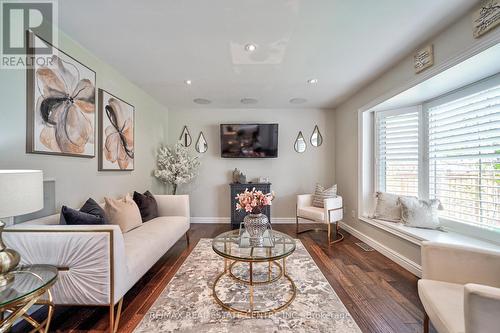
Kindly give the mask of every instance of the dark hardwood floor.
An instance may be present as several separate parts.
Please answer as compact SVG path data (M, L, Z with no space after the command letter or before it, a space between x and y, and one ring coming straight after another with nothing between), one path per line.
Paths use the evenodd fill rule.
M422 333L423 309L417 294L417 277L408 272L376 251L365 252L355 244L359 240L345 232L346 237L344 241L328 247L325 242L325 233L310 232L299 235L300 239L349 311L363 332L398 333ZM139 282L125 295L119 332L131 332L140 321L197 243L200 238L212 238L218 234L229 229L229 225L215 224L192 224L190 232L191 245L187 248L185 238L179 240ZM108 327L108 315L107 308L89 307L60 307L56 308L51 328L52 332L105 332ZM282 225L273 225L274 229L295 236L295 225L284 224ZM18 325L14 331L23 332L25 328Z

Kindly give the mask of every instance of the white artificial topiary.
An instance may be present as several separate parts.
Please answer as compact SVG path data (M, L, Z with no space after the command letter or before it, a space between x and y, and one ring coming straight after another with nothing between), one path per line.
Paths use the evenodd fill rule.
M173 186L173 194L176 194L178 185L187 183L197 176L200 163L198 157L191 157L186 147L185 147L179 142L172 147L164 146L159 149L157 157L157 161L158 169L154 170L154 176L162 182Z

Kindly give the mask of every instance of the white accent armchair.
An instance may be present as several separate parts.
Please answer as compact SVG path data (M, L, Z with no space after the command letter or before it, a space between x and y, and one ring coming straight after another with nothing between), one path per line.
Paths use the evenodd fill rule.
M327 231L328 235L328 245L336 243L344 239L343 234L338 231L338 222L342 220L343 216L343 204L342 197L338 196L334 198L329 198L324 200L324 208L316 207L312 205L313 199L313 194L303 194L297 196L296 217L296 234L299 234L311 231ZM316 223L327 224L327 230L319 228L310 229L299 231L299 219L304 219ZM332 241L331 225L334 224L334 237Z
M500 332L500 251L487 250L456 245L431 242L423 242L421 251L422 255L422 279L418 281L418 292L426 313L424 321L424 333L429 332L429 319L439 333L487 333Z

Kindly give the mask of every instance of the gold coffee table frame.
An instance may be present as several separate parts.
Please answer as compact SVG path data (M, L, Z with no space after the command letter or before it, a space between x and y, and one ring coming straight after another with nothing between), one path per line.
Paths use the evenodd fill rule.
M27 292L24 296L17 298L12 301L0 306L0 311L1 315L0 322L0 333L6 332L20 319L24 320L34 327L30 332L41 332L48 333L55 306L50 289L55 283L57 279L57 268L49 265L34 265L23 267L19 270L13 272L15 275L28 274L33 276L40 280L42 285L31 292ZM44 321L39 322L32 318L27 312L33 305L48 305L48 310L47 317ZM39 267L54 270L54 277L47 281L41 276L35 272L29 270L29 267ZM10 313L8 317L4 318L6 312ZM45 293L47 295L46 299L42 299ZM7 285L4 290L10 287ZM27 268L27 270L22 269Z
M262 316L278 312L286 308L292 303L296 296L297 290L295 283L287 273L286 268L286 258L294 252L295 248L295 243L292 238L284 234L272 230L274 236L285 237L283 242L287 241L286 245L291 248L285 249L285 243L283 243L283 251L280 253L273 253L273 248L265 248L265 256L254 255L255 248L248 248L250 254L244 255L232 253L231 246L238 246L234 243L238 234L236 230L219 235L214 239L213 248L216 253L224 258L224 269L216 278L213 284L212 290L215 301L223 308L229 311L249 316ZM284 278L287 280L290 285L291 293L290 297L280 305L275 307L261 310L254 309L254 288L258 286L270 284L279 281ZM236 308L222 301L217 294L216 288L220 280L225 276L229 277L237 283L248 285L249 289L249 304L246 310ZM266 262L268 266L267 280L258 281L254 280L254 266L257 264L265 264ZM233 272L233 267L238 264L248 265L249 280L236 276ZM215 244L216 241L224 243L223 249L218 248ZM272 265L278 267L278 274L273 274ZM282 246L278 241L275 246Z

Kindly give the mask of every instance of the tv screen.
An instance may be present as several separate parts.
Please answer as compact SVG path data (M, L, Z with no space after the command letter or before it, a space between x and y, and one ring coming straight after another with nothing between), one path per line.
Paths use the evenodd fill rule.
M278 124L220 124L221 140L221 156L224 158L274 158L278 156Z

